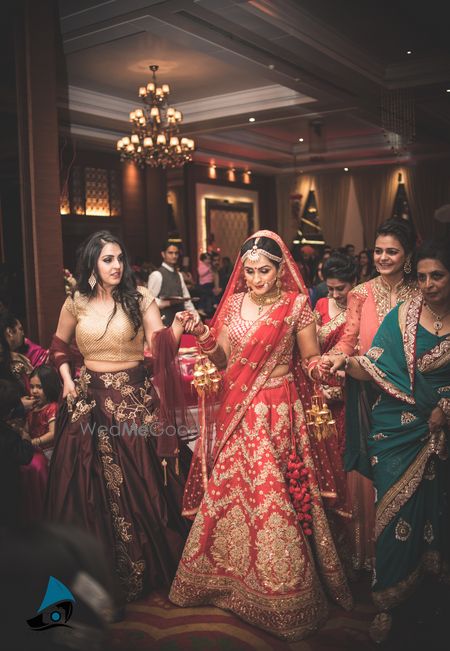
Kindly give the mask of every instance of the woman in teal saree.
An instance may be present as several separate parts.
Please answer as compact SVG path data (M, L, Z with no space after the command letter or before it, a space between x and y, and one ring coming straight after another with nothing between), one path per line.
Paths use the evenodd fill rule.
M421 294L395 308L385 317L370 348L364 356L348 358L333 356L333 371L345 367L347 373L360 380L372 380L381 391L372 408L371 432L365 444L371 467L376 494L376 516L375 527L376 553L374 577L372 587L374 600L379 612L371 627L371 637L379 642L386 638L392 623L390 611L411 597L426 574L433 574L441 581L449 583L449 550L450 546L448 493L449 465L447 448L450 418L450 246L430 242L419 249L417 256L417 275Z

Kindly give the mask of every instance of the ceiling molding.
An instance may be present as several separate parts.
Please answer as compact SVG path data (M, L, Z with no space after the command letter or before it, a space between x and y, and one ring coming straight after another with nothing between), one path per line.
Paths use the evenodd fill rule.
M178 104L177 108L183 112L183 124L193 123L208 120L243 114L251 115L260 111L296 106L313 103L315 99L279 85L274 84L262 87L199 99ZM129 123L129 112L141 104L138 98L134 102L113 96L69 85L68 96L69 100L68 107L71 111L103 117Z

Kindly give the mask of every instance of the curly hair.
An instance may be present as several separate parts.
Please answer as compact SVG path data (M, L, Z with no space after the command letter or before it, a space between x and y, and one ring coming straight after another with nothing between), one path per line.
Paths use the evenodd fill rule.
M110 323L117 311L118 302L131 321L134 329L133 339L142 325L140 306L143 296L137 289L137 283L131 267L127 253L120 239L104 229L93 234L82 244L78 253L76 277L77 282L72 291L72 297L76 291L85 296L92 297L96 292L96 288L92 289L88 282L92 273L98 284L102 285L98 270L98 260L104 246L109 243L116 244L120 247L123 258L123 272L119 285L112 290L112 296L115 304L114 309L107 323L104 336Z

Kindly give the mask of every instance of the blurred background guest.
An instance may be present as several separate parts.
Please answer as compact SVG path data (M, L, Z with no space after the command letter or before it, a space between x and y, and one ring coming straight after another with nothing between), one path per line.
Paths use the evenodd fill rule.
M359 253L358 258L358 284L365 282L373 278L376 272L375 271L373 261L373 255L371 249L364 249Z
M161 317L165 326L171 326L177 312L186 310L196 312L189 291L186 286L183 276L177 269L178 265L180 250L178 245L170 242L166 242L161 249L161 256L163 261L159 269L151 273L148 280L148 288L150 292L155 298L161 314Z

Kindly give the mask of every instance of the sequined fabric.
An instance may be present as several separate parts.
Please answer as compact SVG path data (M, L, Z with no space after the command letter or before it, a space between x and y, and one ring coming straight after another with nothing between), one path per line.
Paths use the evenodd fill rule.
M108 324L111 313L107 314L101 313L90 303L87 297L76 292L73 298L68 296L63 307L69 311L77 320L75 335L77 345L84 359L95 361L142 361L144 357L144 332L142 326L138 331L135 337L133 326L129 318L118 303L115 315ZM138 291L142 294L143 298L140 304L140 308L142 315L155 298L144 287L138 287Z

